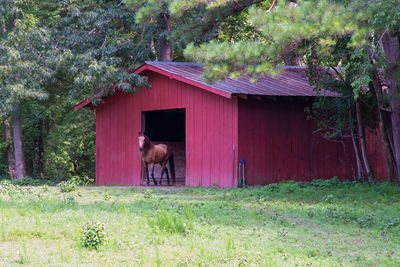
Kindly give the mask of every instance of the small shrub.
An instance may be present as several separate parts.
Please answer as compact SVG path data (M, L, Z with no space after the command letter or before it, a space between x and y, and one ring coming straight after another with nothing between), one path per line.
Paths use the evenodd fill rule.
M265 196L260 196L257 200L260 205L265 206L269 206L269 205L268 201L269 202L268 198L264 197Z
M85 247L91 249L98 249L106 240L106 236L105 227L103 223L99 222L89 222L83 226L83 242Z
M357 222L360 227L369 227L373 225L377 220L377 218L372 214L370 214L362 218L359 218L357 221Z
M43 193L48 193L49 192L49 188L48 185L43 185L42 188Z
M293 181L289 181L285 182L281 182L279 185L279 190L284 193L290 193L294 192L300 188L299 184Z
M395 217L397 218L393 218L383 219L383 223L381 227L381 230L389 231L390 230L397 227L400 227L400 217Z
M25 177L20 179L14 180L13 179L12 184L22 186L39 186L43 184L43 183L40 179L36 179L29 177Z
M288 233L288 231L284 229L279 229L277 232L278 237L282 238L286 238Z
M341 183L337 176L335 176L331 179L316 179L309 183L310 186L320 188L327 188L337 186Z
M19 186L18 185L14 185L7 181L8 180L4 180L0 182L0 195L7 195L18 194L22 194L26 193L26 190L25 190Z
M307 252L307 256L311 258L316 257L320 255L320 252L316 249L308 249Z
M144 193L144 198L148 199L152 198L152 196L153 190L149 189L147 189Z
M106 201L111 199L111 196L109 192L105 192L104 195L104 200Z
M280 189L279 188L278 184L274 183L272 184L270 184L263 187L268 191L272 191L271 192L278 190L276 189Z
M335 222L339 222L348 223L348 222L356 220L358 218L353 214L353 210L344 208L343 209L339 209L335 207L329 207L325 212L325 216Z
M76 182L77 180L78 185L89 185L94 184L95 181L94 178L91 178L86 175L80 177L78 176L74 176L71 178L75 179Z
M307 215L311 218L315 216L315 214L314 210L310 208L309 210L308 208Z
M238 266L241 267L249 266L250 262L250 260L246 258L240 258L238 262Z
M330 194L325 196L322 198L322 201L328 203L332 203L334 199L334 196Z
M67 181L63 181L58 184L59 187L61 192L66 193L71 192L76 190L79 183L79 181L75 178L71 178L71 179Z
M290 226L290 222L285 218L281 215L279 213L275 212L272 216L271 218L274 223L286 226Z
M64 204L69 206L73 206L77 204L77 202L73 196L71 196L67 197L64 201Z

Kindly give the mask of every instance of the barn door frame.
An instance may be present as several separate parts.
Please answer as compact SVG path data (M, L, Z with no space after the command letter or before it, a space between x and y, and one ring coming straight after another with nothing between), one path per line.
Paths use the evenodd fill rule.
M151 119L147 117L147 114L153 112L182 112L184 115L183 121L182 121L184 129L184 134L182 138L184 138L184 162L185 160L184 167L184 184L182 185L186 185L187 181L187 144L188 140L187 135L187 108L183 108L179 107L179 108L156 109L149 109L141 110L141 120L140 131L145 134L150 138L151 138L151 134L148 132L146 132L146 124L148 125L147 126L151 127L152 123ZM141 177L141 181L143 185L146 183L146 177L144 165L142 161L141 162L141 171L140 175ZM146 123L146 119L150 119L148 123ZM177 163L175 157L175 164ZM151 131L151 128L147 130ZM177 168L177 165L174 166ZM159 141L161 140L157 140L155 141Z

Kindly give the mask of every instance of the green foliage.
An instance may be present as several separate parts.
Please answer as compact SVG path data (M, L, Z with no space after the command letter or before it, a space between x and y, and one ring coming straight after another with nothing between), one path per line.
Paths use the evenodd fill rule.
M61 192L65 193L72 192L76 190L78 185L79 185L79 181L75 176L67 181L63 181L58 184L58 186Z
M170 233L174 233L187 234L191 232L193 228L193 219L192 215L188 209L185 209L184 218L179 214L165 210L159 210L154 218L148 218L148 224L153 228L157 228L163 231L169 232Z
M199 62L204 63L207 77L214 79L221 78L233 72L245 73L256 76L266 72L276 74L275 66L283 63L284 58L297 55L301 56L308 41L312 40L313 49L328 56L336 43L332 38L332 30L339 35L344 35L354 28L355 24L348 20L352 15L344 12L341 8L330 1L322 1L299 1L296 7L285 1L279 1L277 5L272 12L265 12L264 8L252 6L249 11L251 24L259 31L259 37L252 40L240 40L236 42L217 42L213 41L207 44L203 44L197 47L192 44L185 49L185 56ZM338 18L332 20L332 16Z
M80 183L78 184L83 185L94 185L95 183L95 179L87 176L80 176L82 177L76 176L79 177Z
M25 177L20 179L11 181L12 184L20 186L29 186L27 185L35 186L39 186L43 184L43 182L38 179L34 179L30 177Z
M257 6L265 11L270 6L271 0L266 1L250 0L230 1L232 0L213 1L193 0L189 1L173 0L162 1L124 0L125 4L132 9L136 23L143 26L142 34L151 34L154 41L164 37L173 43L174 51L174 56L178 61L183 59L182 51L188 43L193 42L197 44L214 39L234 41L242 39L251 39L259 36L258 31L250 21L250 16L248 12L248 7L258 2ZM165 16L169 16L171 21L171 31L165 30Z
M25 192L25 190L18 185L14 185L5 180L4 180L0 182L0 195L7 195L20 194L24 194Z
M62 115L61 120L51 129L47 138L45 149L47 153L44 156L44 171L47 177L56 180L67 180L73 176L88 177L94 177L95 153L95 123L93 111L83 110L78 113L74 113L73 111L69 111L66 115Z
M7 150L9 143L5 140L5 136L4 135L5 131L4 126L2 122L2 119L0 119L0 180L2 179L6 179L10 178L10 176L8 170L8 161Z
M147 199L148 199L152 198L153 190L149 189L148 189L144 192L143 197Z
M305 63L307 57L312 55L313 60L320 60L320 66L336 66L344 61L349 63L348 67L359 60L353 50L368 46L380 54L379 39L384 32L398 29L400 22L400 9L397 0L379 1L372 0L367 3L363 0L331 1L299 0L296 5L288 1L278 1L274 9L270 13L255 5L251 5L249 12L250 25L254 28L257 35L254 39L240 38L234 41L222 38L216 41L200 44L194 42L185 49L185 56L195 61L205 63L206 77L210 80L220 79L227 75L245 73L256 76L265 72L276 74L275 66L291 60L287 59L299 58ZM361 76L353 76L354 81L348 82L358 91L360 84L368 84L368 79L365 74ZM378 62L378 67L388 67L382 62ZM358 68L358 72L364 72L366 68ZM343 39L347 44L343 45ZM224 1L228 3L232 1Z
M330 188L338 186L342 184L338 178L337 176L336 176L331 179L316 179L310 182L309 185L314 187L321 188ZM308 185L308 183L303 183L306 185Z
M43 180L35 178L29 177L25 177L20 179L14 180L10 180L8 176L6 179L2 179L2 181L4 181L13 185L20 186L49 186L47 185L54 186L58 184L54 181L50 180Z
M111 199L111 196L109 192L105 192L104 195L104 200L107 201Z
M85 224L82 229L83 235L83 242L85 247L91 249L95 249L97 250L106 240L106 236L105 227L103 223L99 222L90 222L86 224Z
M140 33L142 26L135 23L130 10L119 1L75 1L68 3L53 0L47 1L29 0L25 1L0 1L0 21L2 32L0 36L0 88L0 117L8 116L16 104L21 104L21 114L24 150L28 174L33 177L44 177L55 181L66 180L74 175L94 177L95 121L93 112L87 111L73 112L73 106L79 101L92 97L93 103L98 105L101 96L112 94L117 90L134 93L141 87L148 87L147 78L127 73L145 60L154 59L153 53L149 46L152 30L149 26L146 33ZM8 172L7 164L6 143L0 137L0 176ZM14 17L15 27L11 26ZM3 35L3 28L8 31Z
M52 68L53 51L50 46L50 36L46 30L35 26L29 28L21 22L17 21L13 32L9 33L6 39L0 39L0 88L3 88L0 92L0 110L3 112L2 116L6 116L14 107L19 104L21 100L28 98L35 99L45 99L48 95L43 89L47 81L51 79L54 72Z
M65 199L64 200L64 204L68 206L73 206L77 204L77 202L74 196L69 196Z
M354 215L354 211L350 210L352 209L343 208L339 209L335 207L328 207L325 212L325 216L331 220L332 222L336 222L347 223L358 218Z

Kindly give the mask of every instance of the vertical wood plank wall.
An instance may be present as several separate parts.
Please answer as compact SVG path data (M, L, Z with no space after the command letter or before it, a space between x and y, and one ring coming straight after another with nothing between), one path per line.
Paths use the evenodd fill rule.
M229 99L205 91L199 88L174 80L162 75L148 72L149 81L152 86L150 90L143 89L137 94L124 94L118 91L115 95L106 97L103 104L96 107L96 184L100 185L113 184L136 185L142 185L140 153L138 149L138 133L141 129L141 112L145 111L182 108L186 108L186 186L208 186L231 187L236 183L237 175L236 171L237 166L238 142L237 119L238 113L237 98ZM237 147L234 154L233 146Z
M267 99L261 100L250 99L246 100L239 99L239 160L244 157L246 161L246 172L250 185L261 184L267 184L286 180L309 181L313 179L329 179L337 175L340 179L353 179L353 173L351 165L356 166L354 157L352 144L350 138L346 144L347 155L344 152L342 144L328 141L319 134L313 133L316 129L314 123L306 118L304 109L309 103L296 100L289 101L278 98L276 101ZM385 175L383 167L382 154L378 146L377 148L375 136L367 131L370 158L377 174L381 177Z

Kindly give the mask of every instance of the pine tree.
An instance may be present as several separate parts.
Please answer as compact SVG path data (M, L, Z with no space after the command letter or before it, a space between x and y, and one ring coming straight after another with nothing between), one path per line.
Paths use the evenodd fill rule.
M284 1L278 1L271 12L265 12L254 6L250 10L250 20L262 37L254 40L245 40L232 43L214 41L198 46L194 43L188 46L184 54L189 58L204 63L206 71L206 76L210 79L217 79L222 78L226 75L236 75L242 73L256 76L265 72L276 73L275 66L284 63L288 57L293 58L301 58L303 62L310 66L306 61L311 55L315 58L320 66L337 66L347 61L348 66L355 63L350 55L357 51L369 51L363 54L363 58L368 61L366 68L351 78L353 87L356 91L355 98L364 93L362 89L373 83L372 88L379 104L379 112L387 109L380 96L386 96L382 90L382 81L376 74L380 68L384 68L389 92L387 96L389 100L392 133L381 131L388 163L392 152L397 170L397 182L400 182L400 109L399 86L400 49L399 48L400 4L399 0L378 0L364 1L360 0L330 1L300 0L295 4ZM346 53L342 54L341 58L332 59L332 53L342 38L349 38L350 42ZM387 141L392 139L390 148ZM389 128L383 126L379 129Z

